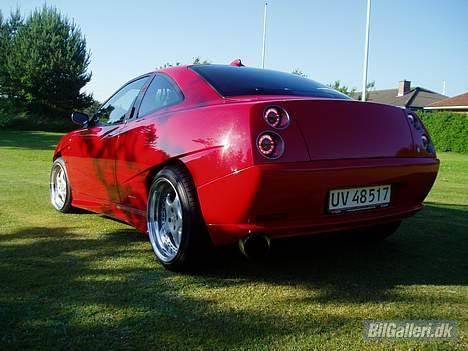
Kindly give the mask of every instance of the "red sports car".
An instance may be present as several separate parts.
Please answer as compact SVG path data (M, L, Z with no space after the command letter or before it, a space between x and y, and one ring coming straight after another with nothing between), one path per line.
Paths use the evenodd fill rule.
M417 212L435 180L439 165L430 136L415 113L397 107L358 101L316 82L296 75L269 70L245 67L237 61L230 65L198 65L173 67L146 74L127 83L108 99L92 117L75 111L71 118L82 127L64 136L55 150L50 180L51 202L58 211L67 212L76 207L104 214L126 222L148 235L156 257L168 269L184 269L190 267L208 245L218 246L239 242L241 249L247 253L269 247L271 239L359 229L378 239L396 231L401 220Z

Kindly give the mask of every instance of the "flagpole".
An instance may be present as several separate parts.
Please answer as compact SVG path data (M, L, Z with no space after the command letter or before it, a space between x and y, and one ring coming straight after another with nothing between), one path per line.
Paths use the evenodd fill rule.
M366 101L367 76L368 72L368 62L369 42L370 22L371 4L371 0L368 0L367 5L367 17L366 26L365 47L364 61L363 76L362 88L361 99L362 101Z
M264 13L263 33L263 37L262 54L262 68L266 67L265 66L266 45L266 30L267 12L267 2L265 2Z

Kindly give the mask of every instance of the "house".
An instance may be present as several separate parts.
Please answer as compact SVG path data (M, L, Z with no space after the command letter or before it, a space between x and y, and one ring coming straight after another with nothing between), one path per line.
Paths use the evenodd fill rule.
M411 87L411 82L406 80L401 80L397 89L392 89L369 91L366 97L367 101L375 102L392 105L403 107L413 110L419 110L434 103L447 98L447 96L443 95L421 87ZM359 100L361 96L359 92L358 96Z
M424 110L431 111L450 111L455 112L468 113L468 91L466 93L442 100L433 103L428 106L424 107Z

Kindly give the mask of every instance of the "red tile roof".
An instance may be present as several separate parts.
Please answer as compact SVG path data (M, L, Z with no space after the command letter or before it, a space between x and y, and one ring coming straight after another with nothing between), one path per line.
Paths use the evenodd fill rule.
M460 106L464 106L468 107L468 92L454 97L441 100L431 104L427 107L447 107Z

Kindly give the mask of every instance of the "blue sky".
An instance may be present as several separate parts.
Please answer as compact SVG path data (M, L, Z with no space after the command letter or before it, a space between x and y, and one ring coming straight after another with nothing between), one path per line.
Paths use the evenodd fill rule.
M190 63L195 56L209 59L212 63L227 63L240 57L247 66L261 66L261 54L264 0L217 1L213 0L178 0L92 1L48 0L47 4L56 7L79 24L87 39L88 46L92 53L91 69L93 73L92 81L85 89L94 93L96 99L103 100L127 80L169 62ZM447 94L451 96L468 91L468 0L373 0L369 63L369 81L375 81L377 89L396 88L399 80L408 79L415 85L442 92L442 82L446 80ZM346 85L357 88L361 86L365 28L366 0L269 0L266 67L288 72L298 67L311 78L324 83L340 80ZM0 9L5 15L18 6L24 15L43 4L44 0L1 0Z

